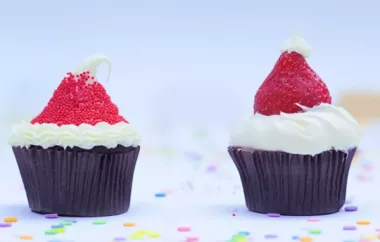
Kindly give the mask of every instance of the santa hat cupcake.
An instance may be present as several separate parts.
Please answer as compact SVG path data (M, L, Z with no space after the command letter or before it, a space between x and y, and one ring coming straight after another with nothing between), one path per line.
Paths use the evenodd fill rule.
M12 147L24 184L30 208L35 212L42 213L55 213L68 216L106 216L124 213L129 209L131 192L134 170L139 152L140 137L124 117L119 114L118 108L111 100L104 87L96 79L97 68L102 64L107 63L111 72L111 63L109 59L103 56L88 57L73 73L68 73L54 92L52 97L41 113L30 122L25 122L13 126L9 142Z
M250 119L239 122L232 131L228 150L240 174L245 196L246 204L249 210L261 213L278 213L288 215L310 215L327 214L337 212L343 205L345 200L347 180L350 165L357 146L360 140L360 128L355 119L344 109L331 104L331 96L326 85L304 59L310 55L310 47L303 38L296 36L286 42L281 55L271 72L259 88L255 96L254 113Z

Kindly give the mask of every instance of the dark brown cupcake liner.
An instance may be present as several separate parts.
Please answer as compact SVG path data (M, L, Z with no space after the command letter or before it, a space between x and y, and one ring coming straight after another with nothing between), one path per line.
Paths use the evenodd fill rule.
M238 170L241 178L245 197L246 205L250 211L261 213L278 213L283 215L304 216L329 214L338 212L345 203L347 182L350 167L356 148L349 150L347 153L342 151L326 151L314 156L290 154L285 152L280 152L247 150L236 147L229 147L228 151Z
M75 147L73 148L54 147L46 149L37 146L33 146L29 148L13 147L13 151L17 162L24 185L29 205L33 212L45 214L57 214L63 216L92 217L118 215L128 211L130 204L133 177L136 163L140 149L140 147L125 147L121 146L111 149L100 146L87 150Z

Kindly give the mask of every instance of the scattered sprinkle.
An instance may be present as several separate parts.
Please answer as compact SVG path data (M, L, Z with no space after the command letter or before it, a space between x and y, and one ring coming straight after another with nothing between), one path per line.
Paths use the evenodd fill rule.
M347 206L343 209L347 212L353 212L358 210L358 207L356 206Z
M122 225L125 227L132 227L136 226L136 223L134 222L126 222Z
M151 238L158 238L162 235L160 233L156 232L148 232L148 236Z
M318 235L322 233L322 231L318 229L309 229L308 232L309 234Z
M321 220L318 218L308 218L307 221L312 222L318 222Z
M312 242L313 241L312 237L301 237L300 240L300 242Z
M356 230L356 226L345 226L344 225L343 230L350 231Z
M58 218L58 214L45 214L45 218L50 219L54 219Z
M166 193L157 193L156 192L155 197L166 197Z
M143 239L143 234L131 234L129 237L130 240L139 240Z
M64 226L70 226L73 224L71 223L73 222L69 221L64 220L66 221L61 221L60 224Z
M65 226L61 224L57 225L53 225L50 227L54 229L55 228L62 228Z
M53 229L49 229L51 230L46 230L45 233L45 235L56 235L57 233L58 232Z
M273 239L277 238L277 235L273 234L269 234L265 235L265 238L268 239Z
M267 216L270 217L280 217L281 215L277 213L268 213Z
M191 236L186 238L186 242L198 242L199 241L199 237L195 236Z
M21 235L20 238L20 240L33 240L33 236L27 235Z
M97 225L102 225L106 224L106 221L104 220L96 220L92 222L92 224Z
M5 217L4 220L4 222L9 223L14 223L18 221L18 218L16 217Z
M246 231L242 231L237 233L238 235L249 236L250 234L250 232Z
M370 223L370 221L366 220L361 220L357 221L357 224L360 225L369 225Z
M181 226L177 228L177 231L182 232L187 232L191 231L191 227L185 226Z
M10 227L13 225L10 223L0 223L0 228L5 228Z
M116 237L115 239L114 237L114 242L126 241L126 238L124 237Z
M292 240L299 240L300 239L299 236L292 236Z

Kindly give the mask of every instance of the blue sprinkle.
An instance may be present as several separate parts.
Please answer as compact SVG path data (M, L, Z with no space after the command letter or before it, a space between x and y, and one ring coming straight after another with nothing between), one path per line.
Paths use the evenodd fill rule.
M166 193L157 193L156 192L155 197L166 197Z
M63 225L52 225L51 228L62 228L65 226Z
M292 240L299 240L300 239L299 236L292 236Z
M73 223L77 223L77 221L75 220L68 220Z
M242 231L237 233L239 235L249 236L250 234L250 232L246 231Z

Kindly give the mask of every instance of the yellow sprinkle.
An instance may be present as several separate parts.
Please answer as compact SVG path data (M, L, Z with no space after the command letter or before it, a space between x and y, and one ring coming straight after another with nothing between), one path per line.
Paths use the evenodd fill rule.
M161 236L160 233L156 232L149 232L148 235L150 238L157 238Z
M131 234L129 237L129 239L134 240L139 240L143 239L143 235L141 234Z
M4 222L9 223L17 222L18 220L18 218L16 217L5 217L4 220Z
M378 238L378 236L367 236L363 238L364 240L369 241L377 240Z
M136 223L132 222L127 222L122 225L125 227L132 227L136 226Z
M312 242L312 238L310 237L301 237L300 240L300 242Z
M134 233L136 234L143 235L151 233L149 232L151 231L143 230L138 230Z
M20 240L33 240L33 237L28 235L22 235L21 237L20 235Z
M65 228L53 228L55 229L52 229L58 233L64 233L65 232Z
M369 225L370 223L370 221L366 220L361 220L357 221L357 224L360 225Z

